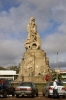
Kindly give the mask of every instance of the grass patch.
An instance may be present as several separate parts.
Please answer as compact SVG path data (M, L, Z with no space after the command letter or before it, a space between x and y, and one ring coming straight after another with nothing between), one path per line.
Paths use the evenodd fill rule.
M42 89L45 84L46 86L46 83L35 83L36 87L37 85L38 91L42 92Z

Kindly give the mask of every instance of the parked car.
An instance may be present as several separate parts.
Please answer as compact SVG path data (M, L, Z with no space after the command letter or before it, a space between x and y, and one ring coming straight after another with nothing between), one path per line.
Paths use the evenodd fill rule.
M11 81L3 79L0 79L0 95L3 95L3 97L7 97L7 95L11 95L14 96L14 92L15 88L12 86Z
M48 83L44 86L43 87L42 92L43 96L49 97L53 95L53 82L50 82ZM61 82L57 82L57 85L59 96L61 96L65 97L65 87Z
M61 82L66 83L66 79Z
M16 98L17 97L21 96L19 95L25 96L26 95L34 97L35 95L38 96L38 89L33 82L21 82L15 89Z

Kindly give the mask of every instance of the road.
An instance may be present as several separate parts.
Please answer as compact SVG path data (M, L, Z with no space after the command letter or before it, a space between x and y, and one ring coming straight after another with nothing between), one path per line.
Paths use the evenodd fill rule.
M0 100L2 99L2 100L6 99L4 100L60 100L58 99L48 98L42 96L42 95L38 95L40 96L32 98L30 97L26 97L28 96L16 98L16 97L9 96L6 98L4 98L0 97ZM66 100L66 98L62 98L61 100Z

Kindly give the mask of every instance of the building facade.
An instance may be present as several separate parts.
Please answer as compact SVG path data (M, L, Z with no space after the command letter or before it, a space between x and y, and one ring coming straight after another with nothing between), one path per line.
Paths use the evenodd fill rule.
M16 74L16 71L10 70L0 70L0 80L1 78L4 79L2 78L6 79L13 80L17 79L18 74Z

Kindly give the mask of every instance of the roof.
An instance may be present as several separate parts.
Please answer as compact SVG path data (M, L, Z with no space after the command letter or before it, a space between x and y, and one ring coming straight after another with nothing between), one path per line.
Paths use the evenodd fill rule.
M66 70L60 70L60 73L66 73Z
M9 70L0 70L0 75L17 75L16 72L17 71Z

